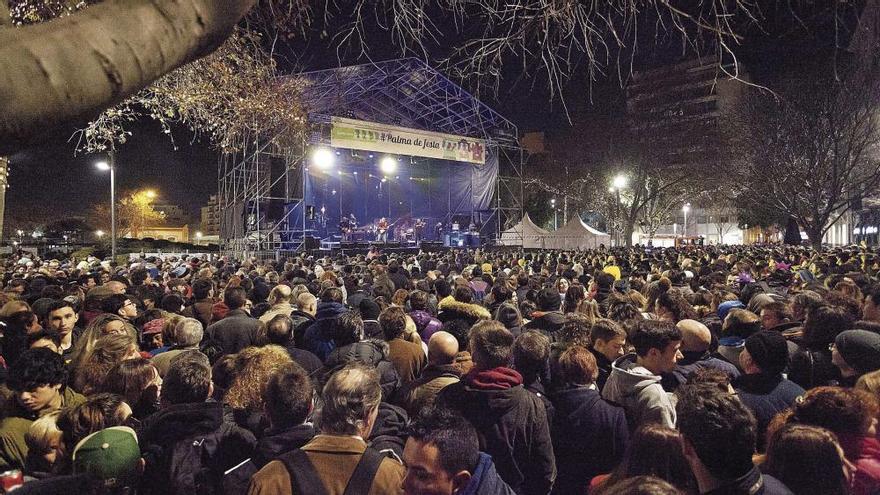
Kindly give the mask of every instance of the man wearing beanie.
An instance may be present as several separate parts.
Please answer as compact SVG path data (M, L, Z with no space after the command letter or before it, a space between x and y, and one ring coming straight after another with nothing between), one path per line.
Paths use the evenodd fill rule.
M733 381L733 385L743 403L755 414L758 428L758 448L762 450L767 426L775 415L791 406L797 397L805 393L803 388L784 377L783 373L789 363L788 347L785 338L777 331L760 331L747 338L743 350L740 355L740 366L744 374Z
M537 294L537 301L539 316L535 318L523 327L523 331L532 330L537 330L549 337L552 343L557 340L557 333L565 322L564 314L560 311L561 305L561 297L557 289L553 287L545 287Z
M838 335L832 348L832 363L840 369L842 378L840 385L849 387L854 386L859 377L870 372L880 369L880 334L864 330L847 330Z

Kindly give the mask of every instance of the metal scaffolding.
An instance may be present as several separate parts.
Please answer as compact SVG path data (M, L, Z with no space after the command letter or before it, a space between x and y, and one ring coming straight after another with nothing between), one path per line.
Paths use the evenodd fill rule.
M221 244L224 252L239 257L278 257L289 251L301 251L305 246L304 219L295 222L291 215L305 215L304 194L305 155L309 146L330 144L331 117L343 117L391 125L483 139L490 153L498 153L499 171L490 218L494 237L520 220L523 212L522 172L524 153L519 144L516 126L423 61L412 57L375 63L309 72L293 76L306 81L301 102L307 113L306 134L297 146L281 146L275 136L252 135L244 141L237 153L222 156L219 163L218 199L221 212Z

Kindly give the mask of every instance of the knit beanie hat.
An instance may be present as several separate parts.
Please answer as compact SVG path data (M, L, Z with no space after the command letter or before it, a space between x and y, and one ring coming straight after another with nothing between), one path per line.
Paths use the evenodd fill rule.
M847 330L839 334L835 340L835 346L838 352L845 362L860 374L863 374L880 369L880 334L864 330Z
M370 298L365 298L361 300L358 309L363 320L377 320L381 311L379 306L374 299Z
M789 364L789 358L787 342L783 336L778 331L761 331L752 335L745 340L745 347L752 359L765 374L774 375L782 373Z

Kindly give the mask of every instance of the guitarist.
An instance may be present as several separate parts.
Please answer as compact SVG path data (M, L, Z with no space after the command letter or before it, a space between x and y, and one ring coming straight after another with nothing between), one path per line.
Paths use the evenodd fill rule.
M389 229L389 225L387 220L385 217L381 217L377 224L377 236L376 241L378 242L387 243L387 234Z

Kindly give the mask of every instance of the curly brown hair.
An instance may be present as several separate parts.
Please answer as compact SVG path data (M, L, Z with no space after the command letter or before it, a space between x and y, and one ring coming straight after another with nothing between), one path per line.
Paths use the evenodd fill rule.
M263 393L270 377L284 366L293 362L287 351L282 347L275 345L267 345L262 347L249 347L244 349L235 356L233 375L230 386L225 395L225 402L234 409L252 412L262 412L264 404Z

